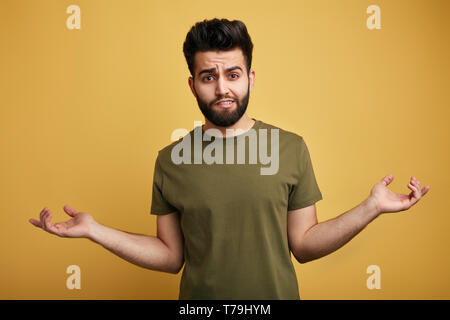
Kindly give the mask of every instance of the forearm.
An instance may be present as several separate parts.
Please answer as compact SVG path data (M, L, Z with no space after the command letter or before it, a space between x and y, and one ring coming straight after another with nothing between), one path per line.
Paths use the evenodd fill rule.
M370 197L359 205L335 218L315 225L308 230L301 239L300 243L296 246L297 250L294 254L298 261L303 263L320 258L335 251L347 243L379 215L374 202Z
M120 257L136 265L149 269L172 273L177 273L180 267L176 265L176 261L172 257L171 252L162 240L157 237L130 233L111 228L96 223L90 230L89 239L101 245L108 250Z

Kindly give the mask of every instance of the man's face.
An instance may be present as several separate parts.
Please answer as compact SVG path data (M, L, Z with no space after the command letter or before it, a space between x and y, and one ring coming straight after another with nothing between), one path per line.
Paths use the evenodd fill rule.
M200 109L204 116L216 126L225 127L231 126L239 120L246 111L249 99L249 94L253 87L255 74L252 69L248 76L244 56L240 48L227 51L217 51L197 52L195 56L194 79L189 76L189 84L193 93L197 100Z

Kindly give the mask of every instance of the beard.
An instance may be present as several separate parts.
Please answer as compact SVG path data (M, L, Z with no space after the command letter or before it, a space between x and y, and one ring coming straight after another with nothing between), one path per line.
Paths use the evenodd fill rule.
M231 126L237 122L243 115L246 111L248 104L250 91L248 86L247 94L240 100L237 98L226 96L221 96L209 103L200 99L196 93L197 102L200 109L203 115L211 122L215 125L221 127L227 127ZM232 99L236 104L236 108L221 109L223 108L214 108L214 104L218 101L224 99Z

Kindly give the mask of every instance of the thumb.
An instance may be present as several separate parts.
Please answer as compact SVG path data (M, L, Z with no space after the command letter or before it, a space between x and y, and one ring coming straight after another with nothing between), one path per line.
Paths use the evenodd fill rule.
M77 215L79 213L76 210L67 205L66 204L63 208L66 213L70 216L73 217Z
M393 181L394 177L392 174L390 174L386 176L380 181L384 184L384 186L390 185L389 184Z

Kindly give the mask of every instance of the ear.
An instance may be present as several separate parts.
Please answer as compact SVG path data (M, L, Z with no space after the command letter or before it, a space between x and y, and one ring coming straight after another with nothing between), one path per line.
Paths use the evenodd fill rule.
M188 79L188 84L191 90L195 97L197 97L196 92L194 86L194 80L191 75Z
M251 91L253 89L255 80L255 72L254 70L250 70L249 77L249 90Z

